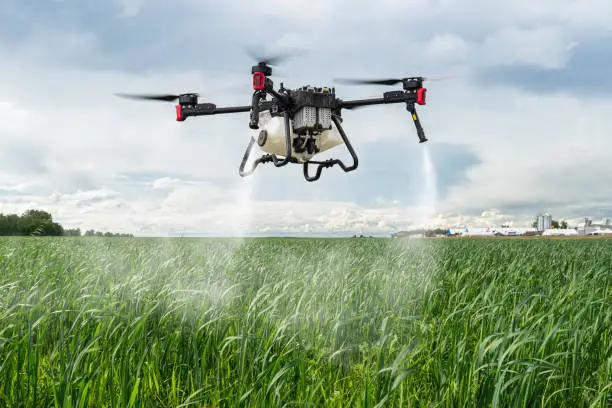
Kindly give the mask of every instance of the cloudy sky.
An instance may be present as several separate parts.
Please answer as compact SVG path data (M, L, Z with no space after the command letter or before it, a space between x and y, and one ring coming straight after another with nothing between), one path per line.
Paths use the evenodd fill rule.
M612 56L612 3L603 1L526 0L382 0L371 2L351 0L235 1L179 0L3 0L0 4L0 122L0 213L20 213L31 207L49 210L63 226L162 235L175 231L227 234L251 232L359 232L384 234L411 226L496 225L505 222L527 226L539 211L550 211L555 219L612 216L612 79L608 74ZM278 169L269 164L258 167L252 177L240 178L237 170L251 134L247 113L175 121L174 104L125 100L113 95L119 92L200 92L203 99L220 105L249 105L252 60L244 48L261 45L274 51L293 46L311 50L288 61L275 70L277 86L333 85L332 78L426 75L452 75L451 79L428 83L428 104L418 110L430 142L419 145L414 127L402 104L343 112L344 126L360 158L359 169L349 174L336 167L325 170L319 182L305 182L300 165L291 165ZM334 85L343 99L373 97L395 88ZM341 145L324 156L350 159Z

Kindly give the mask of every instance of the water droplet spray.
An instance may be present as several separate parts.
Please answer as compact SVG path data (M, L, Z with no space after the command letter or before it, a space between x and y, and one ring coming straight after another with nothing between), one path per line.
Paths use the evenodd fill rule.
M436 212L437 192L437 178L434 164L431 158L430 152L427 144L423 144L423 168L424 184L421 196L420 214L421 218L420 222L423 228L433 228L432 222Z

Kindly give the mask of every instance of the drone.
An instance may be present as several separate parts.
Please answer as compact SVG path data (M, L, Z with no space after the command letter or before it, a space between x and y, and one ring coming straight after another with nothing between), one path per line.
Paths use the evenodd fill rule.
M251 175L259 164L272 162L275 167L282 167L290 163L302 164L304 177L307 181L312 182L320 178L323 169L337 165L346 173L357 169L359 160L341 124L343 120L341 114L342 109L348 110L374 105L404 103L413 120L420 144L427 141L415 105L426 105L426 97L427 89L423 87L423 82L429 78L419 76L402 78L369 80L349 79L342 79L334 81L352 84L391 85L401 84L404 89L384 92L381 97L368 99L344 100L337 97L333 87L314 87L309 85L294 89L286 89L282 82L278 90L274 89L271 66L275 65L273 58L264 58L251 68L253 93L250 105L240 106L217 107L215 103L200 103L198 93L188 93L177 95L136 95L116 94L120 96L141 99L175 102L176 121L182 122L191 117L250 112L249 128L251 129L251 137L239 168L240 177ZM339 159L313 160L316 155L342 144L346 145L352 159L352 164L348 165ZM255 144L265 153L253 161L249 169L244 170ZM317 166L313 176L309 169L311 165Z

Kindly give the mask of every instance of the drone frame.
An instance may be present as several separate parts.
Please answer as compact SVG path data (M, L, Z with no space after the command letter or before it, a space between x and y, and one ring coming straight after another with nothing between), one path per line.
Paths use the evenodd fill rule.
M272 162L275 167L282 167L290 163L299 163L297 159L292 156L291 133L291 119L297 111L308 104L301 101L296 101L287 91L281 82L279 91L275 91L273 81L269 78L272 74L272 69L263 61L252 67L252 85L253 89L252 102L250 106L217 107L214 103L198 103L198 94L186 94L180 95L176 109L176 120L182 122L189 117L246 112L250 112L250 118L249 127L254 130L259 128L259 113L268 110L274 114L282 113L284 117L286 148L286 155L282 160L273 154L265 154L255 160L251 168L245 172L245 166L256 140L252 137L245 151L239 170L240 177L244 177L253 173L258 164ZM357 169L359 163L357 155L341 125L342 119L341 110L384 104L405 103L406 109L411 115L417 131L420 144L427 141L414 104L425 105L427 89L423 87L423 77L411 77L401 79L403 90L384 92L381 98L350 100L334 99L331 108L332 112L331 118L338 131L354 162L348 166L339 159L330 159L322 161L308 160L302 163L304 178L310 182L319 180L323 169L337 165L346 173ZM310 176L308 168L310 164L318 165L314 176ZM272 100L265 100L268 94L272 96ZM336 92L332 87L332 93Z

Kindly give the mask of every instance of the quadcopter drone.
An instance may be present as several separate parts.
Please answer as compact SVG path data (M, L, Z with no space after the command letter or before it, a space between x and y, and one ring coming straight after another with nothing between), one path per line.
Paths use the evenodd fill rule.
M423 86L424 77L413 77L394 79L372 80L339 80L345 83L384 85L402 84L403 90L387 91L379 98L352 100L343 100L336 97L335 88L305 86L295 89L286 89L282 82L277 92L271 78L272 74L271 59L263 59L251 68L253 91L251 105L243 106L218 107L213 103L198 103L199 94L191 93L176 95L120 95L134 98L172 102L178 100L176 111L176 121L182 122L191 117L246 112L250 112L249 127L252 131L251 138L243 157L239 170L241 178L250 175L260 163L273 163L275 167L281 167L291 163L302 164L304 177L309 182L318 180L323 169L338 165L347 173L358 168L358 158L342 126L341 110L373 105L404 103L414 122L420 144L427 141L416 110L415 105L426 105L426 90ZM337 159L331 159L320 161L311 159L316 155L344 143L354 161L350 166ZM245 170L245 166L252 152L255 142L265 154L254 161L250 169ZM317 165L315 174L310 176L309 165Z

